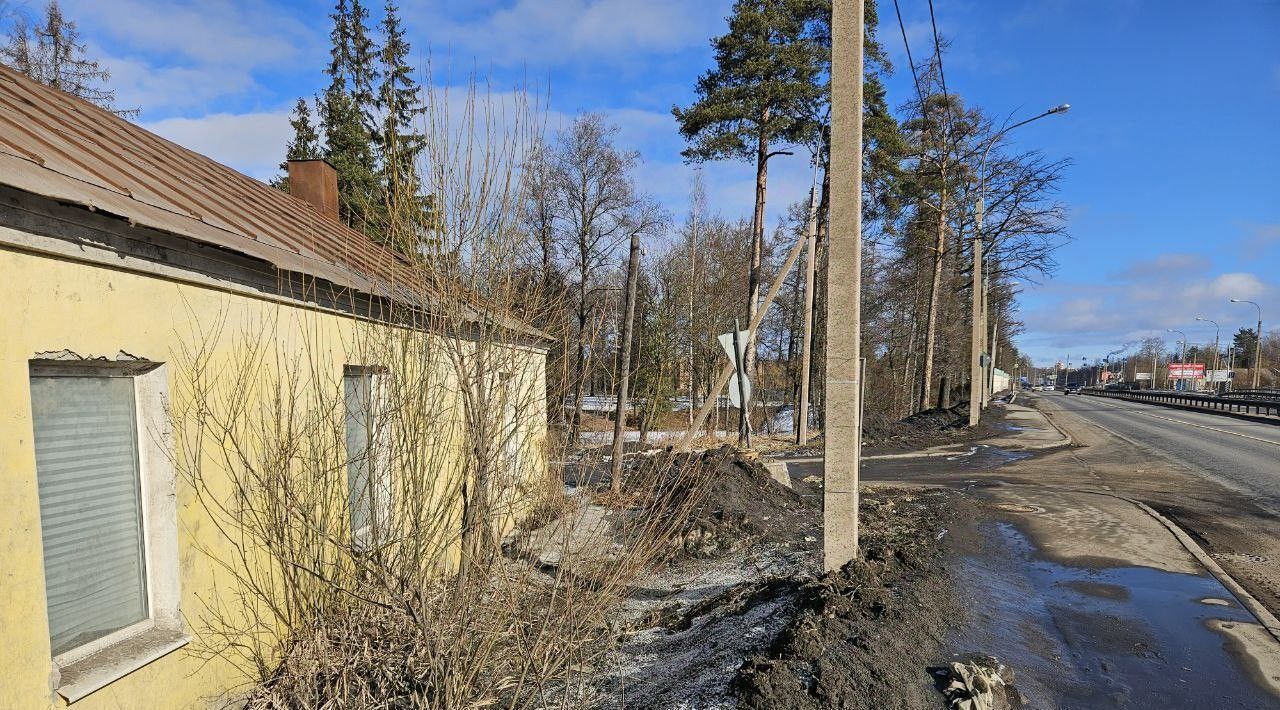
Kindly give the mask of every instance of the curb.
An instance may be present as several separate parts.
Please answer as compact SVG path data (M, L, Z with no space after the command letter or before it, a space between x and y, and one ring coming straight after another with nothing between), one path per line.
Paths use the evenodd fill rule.
M1077 442L1061 427L1053 420L1048 411L1042 409L1038 406L1032 408L1041 414L1048 422L1065 440L1065 446L1075 446ZM1036 402L1039 398L1031 400Z
M1143 502L1117 495L1113 497L1129 501L1165 526L1179 541L1223 586L1227 588L1276 640L1280 643L1280 620L1247 591L1228 573L1197 543L1189 535L1173 522Z

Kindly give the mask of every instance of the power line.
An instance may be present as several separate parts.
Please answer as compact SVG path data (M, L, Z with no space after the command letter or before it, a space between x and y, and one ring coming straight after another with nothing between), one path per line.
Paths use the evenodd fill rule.
M944 100L944 108L948 126L948 131L951 139L952 147L958 151L958 146L956 139L951 103L949 99L949 93L946 85L942 54L934 9L933 0L928 0L933 39L935 48L935 55L937 59L939 78Z
M898 0L894 0L895 11L900 30L917 94L921 106L922 116L924 109L924 102L923 93L912 54L899 6Z

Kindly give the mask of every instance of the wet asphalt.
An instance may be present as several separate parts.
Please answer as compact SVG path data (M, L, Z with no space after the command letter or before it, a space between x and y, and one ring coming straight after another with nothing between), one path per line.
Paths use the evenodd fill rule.
M1064 396L1057 393L1040 393L1036 395L1051 398L1054 404L1081 417L1138 446L1154 450L1201 469L1205 474L1237 492L1243 493L1274 514L1280 515L1280 425L1238 419L1217 415L1185 411L1154 405L1088 396Z

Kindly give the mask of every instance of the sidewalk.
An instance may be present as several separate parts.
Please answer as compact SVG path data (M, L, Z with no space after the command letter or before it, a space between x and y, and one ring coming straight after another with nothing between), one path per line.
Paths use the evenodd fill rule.
M1017 404L992 403L994 407L1005 408L1004 425L1008 433L977 442L931 447L918 451L864 456L863 461L881 461L938 457L942 458L973 455L975 449L983 447L993 447L1015 452L1030 452L1066 446L1072 443L1070 437L1056 428L1037 409Z
M1226 574L1184 532L1145 505L1118 495L1048 485L996 483L971 491L988 506L977 514L976 536L960 546L960 572L973 614L967 627L951 640L957 654L982 652L995 655L1022 672L1016 685L1031 706L1272 708L1280 706L1280 623ZM1063 446L1071 440L1036 409L1011 404L1005 421L1015 424L1010 433L981 443L1009 450L1038 450Z
M967 521L953 529L951 574L971 613L945 644L958 660L993 655L1014 671L1014 685L1030 707L1280 708L1280 623L1218 566L1190 537L1146 505L1100 488L1081 449L1067 448L1074 441L1036 409L1016 404L1007 406L1008 433L981 442L864 459L864 485L921 485L964 488L975 503ZM821 471L821 458L787 461L791 480L811 479ZM1000 466L995 453L1014 461L1052 449L1063 449L1039 458ZM1041 468L1055 460L1053 476L1028 476L1021 470Z
M957 655L992 654L1012 667L1017 675L1014 683L1032 707L1186 707L1275 708L1280 700L1280 625L1227 578L1237 595L1212 574L1166 523L1136 503L1106 494L1021 486L987 488L978 494L989 507L980 513L973 537L960 543L957 573L972 613L967 625L949 642Z

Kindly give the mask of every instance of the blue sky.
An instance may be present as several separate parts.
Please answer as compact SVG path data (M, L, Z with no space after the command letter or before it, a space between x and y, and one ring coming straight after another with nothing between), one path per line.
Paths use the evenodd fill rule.
M952 43L945 60L949 88L994 114L1026 117L1065 100L1073 110L1017 130L1015 145L1074 160L1059 195L1069 208L1071 240L1057 254L1062 266L1053 280L1024 286L1022 348L1043 365L1066 355L1096 357L1143 336L1181 327L1192 341L1212 341L1213 327L1194 324L1197 313L1219 320L1225 333L1254 320L1253 308L1226 303L1231 295L1260 301L1272 326L1280 326L1280 44L1280 3L1252 0L1208 3L1114 0L934 1L941 33ZM607 110L621 129L620 142L644 155L640 183L680 215L693 171L678 156L682 146L669 107L690 102L694 80L710 63L709 37L724 31L731 0L419 0L403 8L414 51L453 71L437 83L457 82L471 67L492 75L499 91L525 81L550 86L551 125L581 110ZM121 105L141 107L140 122L159 133L261 179L273 175L289 133L286 117L294 99L323 86L330 1L259 2L251 0L61 0L97 56L111 69ZM753 174L748 165L714 164L704 170L713 207L726 216L749 215ZM771 167L770 223L808 188L805 157L779 158ZM888 81L891 101L902 103L912 90L892 3L881 0L881 37L898 67ZM914 53L926 56L931 38L925 0L899 0ZM24 0L30 11L43 3Z

